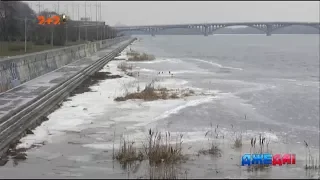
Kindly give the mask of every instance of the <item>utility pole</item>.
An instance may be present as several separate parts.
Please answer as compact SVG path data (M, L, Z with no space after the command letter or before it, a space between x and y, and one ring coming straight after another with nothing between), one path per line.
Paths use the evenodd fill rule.
M53 4L54 8L54 11L57 12L57 5L55 4Z
M106 25L103 26L103 32L104 30L103 35L103 39L107 39L105 37L105 32L106 30L105 29Z
M92 21L92 4L91 3L89 4L90 10L90 21Z
M68 8L68 4L65 5L66 10L65 11L67 16L69 16Z
M65 23L65 27L66 31L65 29L66 36L66 40L65 44L67 45L68 41L68 29L67 22ZM66 15L69 16L68 8L68 4L66 4Z
M98 3L96 0L96 39L98 42Z
M80 24L80 19L79 12L80 6L78 3L78 15L79 27L78 32L79 30L78 35L78 39L80 42L80 38L81 36L80 35L81 31L80 26L81 22Z
M102 22L101 8L101 0L100 2L100 11L99 9L100 15L100 21ZM102 34L101 32L101 41L103 39ZM104 24L103 25L104 27Z
M25 54L27 51L27 18L26 16L24 20L25 24L25 35L24 33L25 37Z
M66 46L68 42L68 30L66 29L68 29L67 25L67 21L65 24L66 32Z
M57 4L58 2L58 12L57 12L60 16L60 10L59 12L60 8L59 10L59 4L60 4L58 0Z
M72 2L72 19L76 20L75 19L74 8L74 2Z
M87 19L86 10L86 0L85 2L85 25L87 23ZM85 41L87 41L87 26L85 26Z
M100 2L100 6L99 10L100 14L100 18L99 18L101 22L102 20L101 7L101 0Z
M54 35L54 27L52 25L51 30L51 45L53 48Z
M24 22L24 39L25 37L24 45L24 49L26 53L27 49L27 24L28 20L34 21L33 20L35 19L30 19L26 17L24 18L13 18L18 20L21 21L23 20Z
M38 13L40 16L40 8L41 6L40 1L38 1Z

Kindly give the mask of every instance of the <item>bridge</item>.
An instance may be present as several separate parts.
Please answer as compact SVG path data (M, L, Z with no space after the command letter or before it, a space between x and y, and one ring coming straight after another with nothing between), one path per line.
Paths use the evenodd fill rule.
M267 36L271 36L272 32L278 29L294 25L299 25L312 27L318 29L320 32L320 23L318 22L243 22L237 23L210 23L188 24L182 24L160 25L154 25L132 26L120 26L114 27L117 31L118 33L127 31L143 31L152 35L153 36L159 31L167 29L180 28L196 29L197 30L205 36L207 36L213 34L216 30L227 27L236 26L245 26L254 28L266 33Z

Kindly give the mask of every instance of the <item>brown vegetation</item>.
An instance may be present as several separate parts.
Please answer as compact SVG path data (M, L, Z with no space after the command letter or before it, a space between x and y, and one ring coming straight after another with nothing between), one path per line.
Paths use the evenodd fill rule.
M127 72L128 70L132 70L133 68L133 66L131 65L129 65L125 62L121 62L123 63L118 64L117 68L121 69L122 71Z
M172 136L171 136L170 132L166 132L164 136L159 132L155 132L150 129L149 130L148 144L144 146L145 154L147 154L150 164L158 164L163 162L166 163L175 163L180 162L186 160L186 156L182 154L182 141L183 135L181 134L176 138L176 142L173 144L171 144L172 140Z
M311 154L310 148L307 142L304 139L304 144L306 152L305 160L305 164L306 163L304 168L306 169L304 170L320 170L320 159L318 159L315 157L313 157L312 152Z
M177 141L172 145L172 135L168 132L163 135L159 132L155 132L150 129L149 130L148 138L144 144L143 142L143 147L139 148L139 149L135 147L135 142L126 140L122 137L121 139L119 151L113 154L115 154L113 158L117 160L122 164L130 163L136 161L148 160L150 165L155 166L153 165L158 165L162 163L168 164L172 164L182 162L188 159L182 152L182 141L183 135L179 135L179 137L175 139Z
M127 52L128 57L129 55L128 61L144 61L155 60L155 56L144 53L140 53L135 51L129 51L131 52Z
M221 156L221 151L219 147L218 140L221 136L219 133L219 125L216 126L213 131L213 127L212 122L210 125L211 129L205 133L205 137L208 137L208 141L210 146L209 147L208 149L203 149L199 150L199 154L207 155L209 154L215 156ZM225 137L223 136L222 136L223 139Z
M166 88L155 88L154 85L154 81L155 83L154 79L153 81L145 86L145 87L141 92L139 85L137 88L137 92L133 92L129 93L126 89L126 93L124 96L120 97L117 97L113 100L118 101L125 101L131 99L139 99L147 101L150 101L162 99L164 100L169 99L175 99L190 96L194 94L194 91L190 90L186 92L182 92L182 95L180 96L179 97L178 93L171 90L169 90Z
M254 139L252 136L251 140L251 143L250 154L257 154L272 153L269 148L270 139L268 139L260 134L258 140L258 142L255 136ZM250 171L262 171L266 169L271 166L268 164L254 164L251 166L249 166L247 170ZM259 146L258 145L256 150L256 146L257 142Z
M178 165L174 164L168 164L162 163L157 166L153 166L149 167L149 179L188 179L187 176L187 171L185 171L184 176L180 175L180 168L178 168Z
M234 142L233 147L236 148L241 148L242 146L242 133L237 133L234 129L234 127L231 123L231 128L233 131Z
M128 141L124 138L121 138L120 143L120 147L119 151L115 154L113 158L117 160L122 164L125 164L130 163L134 161L140 160L140 161L144 159L144 156L141 151L138 151L134 146L135 142L133 141Z

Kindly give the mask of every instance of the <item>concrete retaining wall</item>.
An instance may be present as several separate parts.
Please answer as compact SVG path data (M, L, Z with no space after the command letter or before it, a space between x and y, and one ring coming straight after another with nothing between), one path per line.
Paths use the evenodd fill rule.
M94 62L86 67L83 68L71 77L65 80L61 80L61 82L56 85L49 88L39 94L32 100L7 112L7 114L0 118L0 159L3 153L7 152L10 144L15 144L15 142L25 135L26 129L33 128L40 124L44 120L43 117L45 117L57 108L57 104L61 103L65 98L69 96L72 91L91 75L96 72L100 70L106 64L114 58L119 53L124 49L136 39L128 39L128 41L121 44L117 46L109 53Z
M50 72L72 62L80 59L86 57L90 56L100 50L108 47L124 40L128 39L130 37L117 37L119 38L105 40L84 44L62 48L34 53L26 55L18 56L13 57L0 60L0 93L4 92L17 86L25 82Z

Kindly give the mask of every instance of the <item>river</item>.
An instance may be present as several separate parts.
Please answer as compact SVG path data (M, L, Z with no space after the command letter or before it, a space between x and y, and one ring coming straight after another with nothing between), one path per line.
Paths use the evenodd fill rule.
M35 130L35 134L24 137L20 146L27 147L36 144L40 145L27 151L28 158L18 163L9 160L0 170L0 178L26 177L31 178L49 177L58 178L135 178L140 177L144 169L131 174L120 168L118 164L112 161L113 136L115 132L117 139L123 133L138 141L143 139L149 128L183 134L187 153L192 155L206 144L205 132L210 129L210 125L219 126L219 131L224 137L219 143L223 151L222 158L200 157L195 156L182 167L190 178L294 178L319 177L316 172L307 172L303 169L306 151L304 141L308 143L314 157L319 159L319 35L215 35L206 37L202 36L166 36L138 36L139 40L127 48L154 55L157 60L132 64L134 70L140 73L139 77L125 77L117 79L107 79L92 87L94 91L76 95L63 103L62 107L50 115L48 120ZM262 172L247 172L244 167L239 167L240 157L242 153L249 153L250 138L260 134L269 139L273 153L296 153L297 163L288 167L272 167L272 171ZM132 82L146 83L158 78L159 85L169 88L190 88L202 95L189 97L184 99L143 102L138 101L114 102L112 99L124 92L124 84ZM242 133L244 145L240 152L231 148L234 131ZM113 61L102 70L124 75L116 68L118 61ZM169 70L173 75L169 75Z

